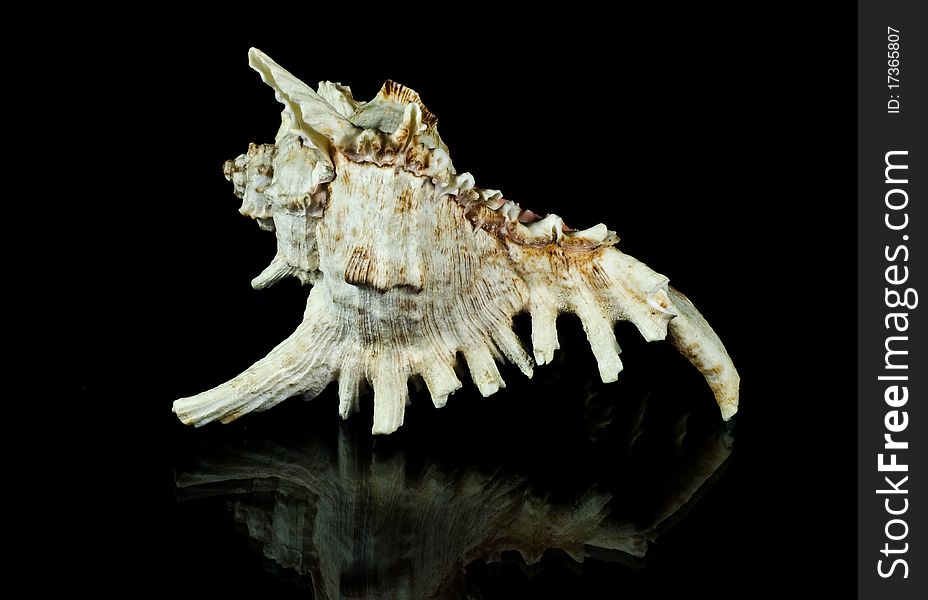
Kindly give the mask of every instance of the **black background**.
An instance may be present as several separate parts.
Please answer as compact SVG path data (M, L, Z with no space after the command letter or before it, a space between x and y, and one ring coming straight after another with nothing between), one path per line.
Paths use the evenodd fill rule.
M543 26L486 19L478 26L420 16L408 21L399 8L390 16L344 16L343 27L328 28L324 19L292 14L292 31L280 35L264 15L242 36L215 24L169 26L153 37L119 29L87 42L66 79L88 105L79 134L84 165L111 177L91 191L94 209L70 215L67 227L78 234L62 281L68 290L67 341L72 343L63 413L77 422L69 431L81 464L60 477L79 518L63 516L52 528L78 528L64 537L77 542L67 561L79 579L133 589L159 588L245 595L269 581L241 541L212 524L197 532L194 517L179 523L171 473L179 455L203 433L183 428L169 411L173 399L212 387L239 372L291 332L301 318L306 292L292 280L258 293L248 283L273 256L274 238L237 213L238 202L221 173L222 162L244 151L248 143L272 141L281 111L271 92L247 66L247 47L257 46L310 85L323 78L349 84L359 100L372 97L387 77L415 88L436 115L457 168L538 213L556 212L575 228L604 222L622 238L619 247L665 275L692 299L724 340L743 378L736 453L725 476L653 552L645 571L591 567L583 579L558 570L512 596L576 592L576 597L658 594L671 590L746 595L762 591L830 590L851 584L853 395L832 365L851 350L852 225L840 215L850 215L851 79L834 57L851 53L835 41L804 41L809 29L793 15L692 10L683 13L630 15L616 23L554 16ZM636 343L634 330L618 328L625 363L635 351L650 360L672 360L672 354ZM334 404L311 414L337 419ZM206 578L189 563L198 557L208 566ZM559 330L580 327L577 321L559 321ZM814 68L806 54L815 47Z

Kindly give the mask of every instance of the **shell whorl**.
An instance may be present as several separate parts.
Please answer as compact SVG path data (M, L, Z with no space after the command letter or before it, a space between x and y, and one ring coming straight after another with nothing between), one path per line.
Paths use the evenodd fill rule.
M602 223L580 232L568 227L559 216L552 214L542 218L512 202L504 199L499 191L477 188L470 173L456 173L447 149L438 132L437 119L414 90L388 80L372 101L365 103L355 101L348 86L330 82L320 82L317 91L296 88L296 79L260 51L250 51L251 64L276 91L278 99L286 106L276 144L250 145L248 152L225 164L224 172L243 201L240 212L257 220L263 228L273 230L274 206L290 211L307 209L309 217L320 217L327 199L325 185L334 178L332 159L326 151L331 150L355 163L397 168L430 180L442 195L462 206L473 226L489 231L511 243L526 245L555 244L569 249L588 250L617 243L619 238ZM288 256L289 275L297 276L305 283L312 282L312 261L295 256L291 262ZM313 144L322 132L331 137L321 148ZM323 105L322 117L308 118L307 113ZM272 263L274 273L280 273L281 257L276 257ZM320 125L320 131L314 131L312 123ZM257 278L262 287L267 278Z

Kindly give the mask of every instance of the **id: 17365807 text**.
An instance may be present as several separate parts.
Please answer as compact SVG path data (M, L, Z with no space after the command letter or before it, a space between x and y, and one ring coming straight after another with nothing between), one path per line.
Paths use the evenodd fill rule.
M889 91L890 97L887 103L887 112L890 114L899 114L901 109L901 104L900 45L900 30L891 27L887 27L887 84Z

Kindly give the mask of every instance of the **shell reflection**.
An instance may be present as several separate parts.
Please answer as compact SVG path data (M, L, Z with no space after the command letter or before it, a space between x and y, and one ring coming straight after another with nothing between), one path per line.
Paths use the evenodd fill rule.
M301 429L287 436L277 427L268 428L266 436L249 428L248 439L202 452L193 467L181 470L176 479L182 501L219 496L226 497L234 520L274 564L278 575L288 574L314 590L316 598L459 598L475 585L471 573L474 565L514 560L528 573L553 560L573 564L592 559L635 564L655 538L708 486L731 453L731 439L721 424L694 426L687 415L650 417L647 401L627 409L638 416L632 428L617 428L609 416L592 417L586 427L586 441L574 442L582 448L564 449L614 468L595 468L600 480L582 478L567 484L564 470L540 482L547 465L536 463L534 474L519 465L470 464L457 458L474 454L470 448L455 448L451 458L434 445L423 455L423 440L396 438L386 446L351 424L339 424L336 435ZM489 446L491 455L503 441L484 438L480 443ZM542 438L520 439L519 444L544 444ZM597 456L622 449L619 457ZM590 415L599 412L594 400Z

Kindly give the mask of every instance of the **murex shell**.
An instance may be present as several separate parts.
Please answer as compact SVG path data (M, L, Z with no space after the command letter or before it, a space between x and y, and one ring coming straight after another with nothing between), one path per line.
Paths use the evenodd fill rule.
M277 235L277 255L252 284L258 290L291 275L312 286L302 323L293 334L243 373L211 390L174 402L173 410L184 423L199 426L215 420L228 422L252 411L265 410L292 396L315 397L332 381L338 380L339 412L344 419L358 408L359 395L368 382L374 390L374 433L389 434L403 425L410 376L421 376L438 408L462 385L454 370L460 353L479 392L486 397L505 386L495 363L506 358L531 378L534 365L548 363L559 346L555 322L559 312L574 312L581 320L604 382L615 381L622 367L613 325L619 320L631 321L647 341L668 339L705 376L726 421L738 410L739 377L720 339L688 299L669 285L667 278L613 247L619 239L603 223L582 231L571 230L554 214L541 218L502 197L500 191L477 188L470 173L457 173L437 129L437 120L412 89L388 81L371 102L356 102L347 86L323 81L315 92L257 49L249 50L249 62L285 106L275 144L250 145L246 153L226 163L223 171L243 201L240 211ZM530 312L534 361L513 331L513 316Z

